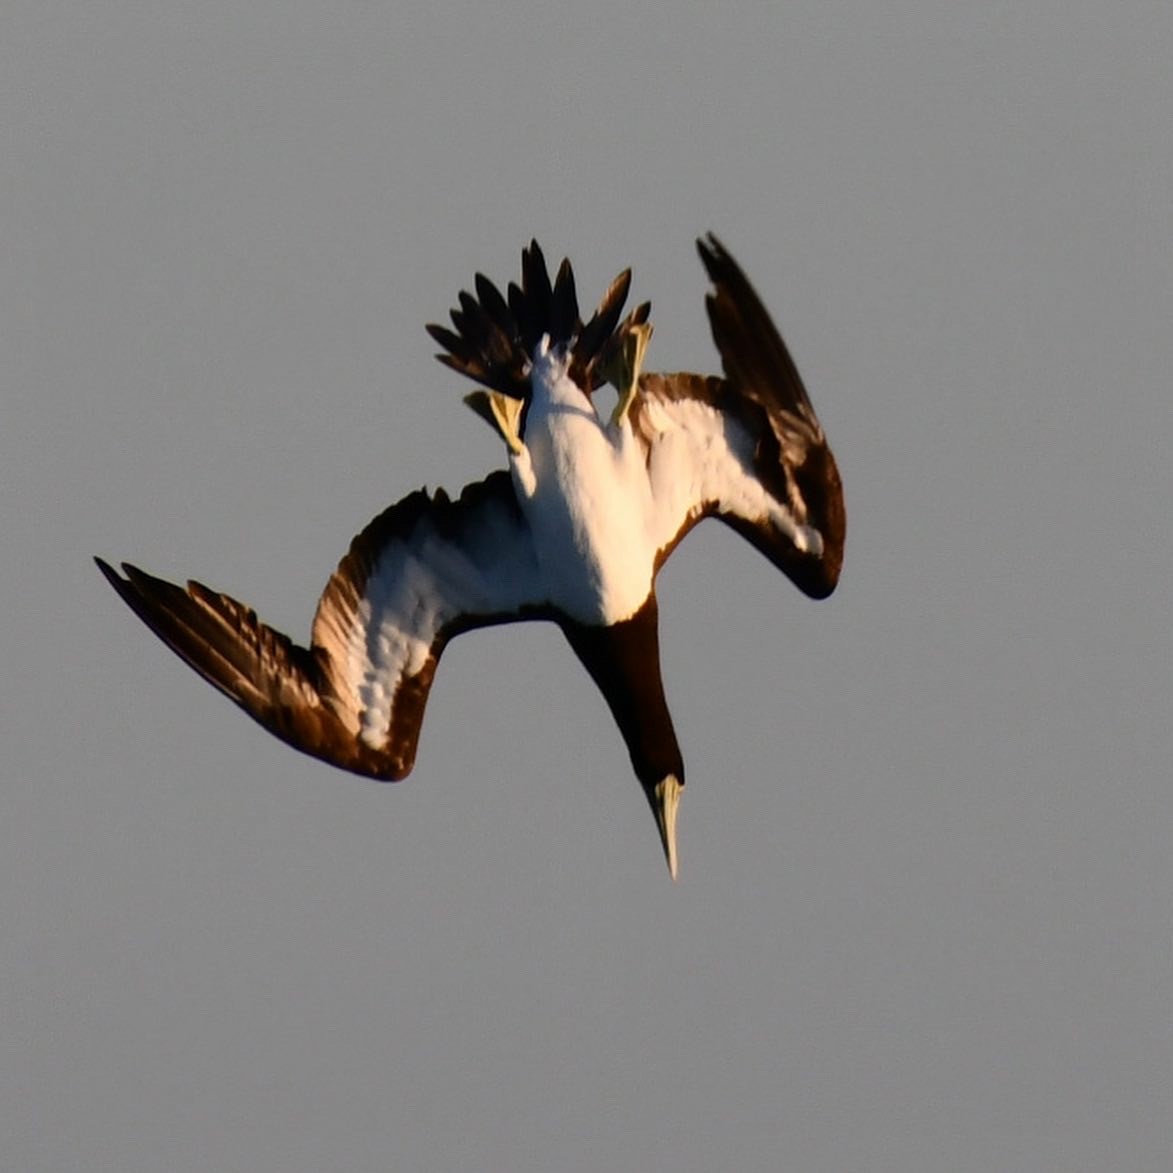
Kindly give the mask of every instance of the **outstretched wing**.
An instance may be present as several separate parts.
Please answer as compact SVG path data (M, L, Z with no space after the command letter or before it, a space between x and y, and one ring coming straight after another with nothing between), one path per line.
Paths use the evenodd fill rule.
M499 472L467 487L456 502L442 493L415 492L382 513L358 535L329 582L318 605L308 650L260 622L255 612L230 597L191 581L185 589L124 564L125 578L99 558L97 564L125 601L184 660L273 734L302 751L352 772L386 780L402 780L412 769L426 701L438 660L448 639L471 628L544 615L535 554L507 472Z
M747 538L811 597L826 597L837 584L842 562L846 523L842 487L836 463L797 370L776 327L737 263L714 236L698 242L699 253L715 286L706 301L714 340L721 355L725 378L689 374L643 375L632 411L633 423L648 450L648 467L657 508L658 566L698 520L716 515Z

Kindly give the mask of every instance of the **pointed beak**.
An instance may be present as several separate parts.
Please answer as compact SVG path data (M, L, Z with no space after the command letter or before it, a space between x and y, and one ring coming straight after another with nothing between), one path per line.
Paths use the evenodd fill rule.
M677 878L676 821L679 802L683 786L674 775L668 775L659 782L645 791L657 823L669 871L673 881Z

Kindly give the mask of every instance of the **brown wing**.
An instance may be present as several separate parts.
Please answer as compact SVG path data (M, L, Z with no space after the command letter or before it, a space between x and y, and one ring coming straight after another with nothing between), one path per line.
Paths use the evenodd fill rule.
M273 734L302 751L357 774L398 781L412 769L428 692L442 649L452 636L471 628L544 614L532 544L505 471L467 487L458 500L419 491L390 507L357 536L320 599L308 650L259 621L255 612L230 597L191 581L185 589L124 564L125 578L99 558L98 565L112 585L144 622L192 667Z
M634 423L647 446L649 471L661 516L658 537L662 562L688 530L705 516L717 516L748 539L812 597L826 597L836 586L842 563L846 523L842 487L836 463L795 366L775 325L738 265L714 236L698 242L699 253L715 286L705 302L725 375L723 379L686 373L644 375L633 410Z

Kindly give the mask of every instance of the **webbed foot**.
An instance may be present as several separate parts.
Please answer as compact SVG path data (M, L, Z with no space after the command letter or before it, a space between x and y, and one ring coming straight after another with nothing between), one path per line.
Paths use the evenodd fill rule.
M520 425L523 402L500 392L481 389L466 395L463 400L478 416L491 425L515 456L519 456L526 450L520 436Z
M621 347L615 354L604 371L604 377L618 389L618 401L610 419L611 426L618 427L626 417L638 391L638 383L646 349L652 333L652 325L648 322L642 322L630 327Z

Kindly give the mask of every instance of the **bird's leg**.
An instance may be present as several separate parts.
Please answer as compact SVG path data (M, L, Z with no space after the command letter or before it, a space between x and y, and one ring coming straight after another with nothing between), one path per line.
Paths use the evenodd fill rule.
M644 322L630 327L621 346L603 372L606 379L618 389L618 399L610 421L612 427L618 427L627 416L638 389L638 383L646 348L652 333L651 323Z
M500 392L480 389L464 396L464 402L481 418L488 422L504 441L510 452L519 457L526 449L520 437L520 420L523 402Z

